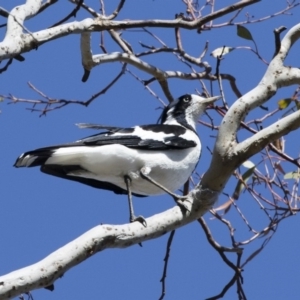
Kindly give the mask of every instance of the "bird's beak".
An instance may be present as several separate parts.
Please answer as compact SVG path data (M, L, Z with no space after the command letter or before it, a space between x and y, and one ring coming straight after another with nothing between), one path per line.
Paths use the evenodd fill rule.
M221 98L223 96L213 96L215 97L204 98L201 102L206 104L210 104Z

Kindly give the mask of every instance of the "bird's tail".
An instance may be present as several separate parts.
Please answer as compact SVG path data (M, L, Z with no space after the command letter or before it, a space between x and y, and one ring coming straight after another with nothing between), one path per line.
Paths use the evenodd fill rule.
M57 148L58 147L48 147L46 148L42 148L26 152L20 155L17 159L14 165L14 166L18 168L21 167L34 167L43 165L46 161L50 158Z

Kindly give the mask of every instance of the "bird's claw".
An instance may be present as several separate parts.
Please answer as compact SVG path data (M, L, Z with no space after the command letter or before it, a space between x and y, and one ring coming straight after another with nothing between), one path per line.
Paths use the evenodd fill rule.
M175 201L178 202L178 201L182 201L182 202L188 199L188 196L182 196L176 195Z
M139 222L145 227L147 227L147 223L144 217L142 216L137 216L139 217L133 216L130 221L131 223L134 222L138 221Z
M189 201L185 201L189 198L185 196L181 196L176 199L175 200L179 207L184 210L188 212L191 212L191 209L189 203L186 203Z

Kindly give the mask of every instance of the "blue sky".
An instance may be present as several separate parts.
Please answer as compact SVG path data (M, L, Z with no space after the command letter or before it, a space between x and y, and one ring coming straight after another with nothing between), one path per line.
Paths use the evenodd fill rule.
M69 182L40 173L37 168L25 169L16 169L12 166L15 160L22 152L40 147L72 141L96 132L78 129L74 123L85 122L122 126L155 123L160 115L161 104L135 79L128 72L114 87L87 108L81 106L71 105L41 117L36 113L29 111L30 105L0 103L0 132L1 146L0 150L1 200L0 220L1 236L0 274L4 274L36 262L93 227L101 223L122 224L128 222L127 196L117 196L110 192L98 190L73 182ZM33 291L34 299L158 299L161 292L161 278L168 234L161 238L143 243L143 247L135 246L125 249L112 249L99 253L68 272L55 283L55 291L51 292L44 289ZM85 83L81 83L82 70L78 35L73 35L42 45L38 50L23 54L25 62L14 61L7 72L1 74L0 94L12 94L22 98L37 99L38 95L27 86L28 80L50 97L80 100L85 100L108 84L120 71L121 65L117 63L102 65L92 70L89 80ZM204 299L219 293L234 274L221 260L219 255L209 246L199 223L195 222L176 231L170 257L167 279L166 299ZM299 243L298 233L300 229L299 216L294 216L281 223L277 232L264 251L247 265L244 272L244 288L248 299L298 299L299 292L300 264L297 254ZM243 94L259 82L267 67L249 51L236 50L226 56L221 65L221 71L236 76L238 86ZM237 37L235 25L198 34L182 30L184 48L194 56L201 54L205 42L209 39L209 52L220 46L252 46L251 42ZM176 13L184 11L184 7L180 1L133 1L127 1L118 19L166 18L171 20ZM269 62L274 52L273 29L283 25L289 29L299 21L299 8L295 8L292 16L280 16L266 22L247 25L257 43L261 55ZM43 14L26 22L26 27L33 32L52 24L67 14L73 6L66 1L52 7ZM148 217L173 206L173 201L168 195L134 200L135 213ZM267 221L249 196L245 192L237 203L258 231L267 226ZM196 172L203 174L209 165L210 154L206 147L212 148L215 132L199 125L198 129L203 145L203 154ZM163 54L142 59L165 70L177 70L185 72L190 71L172 55ZM273 1L271 8L267 0L244 10L257 18L276 12L285 7L285 1ZM173 79L168 82L174 97L202 89L198 81L182 81ZM218 222L206 214L205 218L218 242L226 246L230 246L228 231ZM148 35L133 30L124 33L123 37L129 40L138 53L142 50L137 41L157 46L157 42ZM236 235L243 238L251 236L238 216L232 208L228 217L237 230ZM299 139L295 133L287 137L286 149L294 156L299 154ZM290 97L295 88L284 88L267 104L270 110L275 109L278 99ZM154 29L155 33L166 43L175 47L174 31ZM292 50L286 62L289 66L299 66L299 42ZM227 83L223 83L229 106L236 100ZM9 9L25 1L0 1L2 7ZM120 50L106 35L105 41L108 52ZM93 52L99 53L99 33L94 33L93 38ZM255 243L246 247L246 255L252 253L264 240L260 239ZM223 299L236 299L236 288L234 286ZM131 71L145 80L151 77L129 66ZM232 179L224 191L230 194L234 191L235 185ZM112 11L118 1L107 1L107 13ZM158 85L154 83L151 87L166 102ZM266 112L259 110L248 117L261 117ZM89 16L81 10L77 17L78 21ZM215 68L215 60L207 54L206 60ZM234 1L219 1L218 7L229 5ZM99 1L91 0L86 3L97 8ZM214 82L213 89L215 94L219 94L218 87ZM293 171L293 167L285 164L286 171ZM226 201L226 197L220 197L219 205ZM2 28L0 32L2 39L6 30ZM278 114L272 120L276 120L283 115ZM261 160L258 155L253 161ZM225 17L216 23L229 19ZM246 136L242 131L240 138ZM1 17L1 25L5 20ZM216 118L215 124L221 120Z

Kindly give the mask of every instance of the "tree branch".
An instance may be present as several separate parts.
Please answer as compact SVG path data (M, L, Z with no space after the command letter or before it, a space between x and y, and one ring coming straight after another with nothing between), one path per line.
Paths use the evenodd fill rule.
M197 219L206 212L217 199L218 193L207 190L199 190L196 196L193 192L189 192L188 199L184 201L190 206L190 210L183 214L181 210L178 206L146 219L148 225L146 228L138 222L122 225L104 225L96 226L79 237L51 254L39 262L29 266L0 277L0 299L11 298L38 288L46 287L52 284L68 270L96 253L109 248L124 248L152 239L159 237L168 232L185 225ZM201 194L201 198L195 197Z
M80 22L76 21L28 34L22 34L23 24L24 20L29 18L38 13L42 4L42 0L27 0L26 4L19 6L11 11L7 24L8 28L5 38L0 44L0 58L3 59L11 58L17 54L27 52L46 42L72 34L77 34L85 32L101 31L106 30L117 30L133 28L150 27L177 28L184 28L190 30L199 28L204 24L212 20L220 17L244 7L251 5L260 1L261 0L243 0L194 21L187 21L180 18L173 20L134 20L114 21L101 17L93 19L89 18L85 19ZM122 0L116 11L122 8L123 2ZM114 18L114 12L112 16Z
M85 42L83 51L87 56L87 62L84 62L84 65L90 67L98 65L102 63L109 63L119 61L124 62L130 64L143 71L155 77L160 85L165 95L170 102L174 100L172 95L169 89L168 83L166 79L168 78L170 74L168 74L160 69L149 64L136 57L135 55L128 53L120 53L116 52L108 54L100 54L92 56L92 62L90 56L88 56L88 43ZM85 58L83 55L83 62Z
M267 130L263 131L270 139L262 138L260 132L244 144L239 145L236 139L236 135L241 124L244 121L245 117L250 111L268 101L277 91L280 87L296 84L300 84L300 69L283 66L284 60L293 44L296 40L300 38L300 23L289 30L281 42L281 47L278 53L273 59L268 67L266 72L261 81L256 87L244 95L235 102L226 113L220 126L211 164L209 170L204 176L202 181L203 187L208 187L213 190L222 190L234 169L240 165L247 157L256 153L269 143L273 142L277 138L299 127L299 121L297 120L299 113L295 113L275 123L277 127L272 127L277 132L267 134ZM276 133L281 132L281 135ZM244 151L243 155L240 154Z
M71 18L74 17L76 17L77 12L79 11L81 6L83 2L83 0L78 0L78 2L76 6L66 17L59 21L49 27L50 28L57 26L65 22Z
M240 143L236 146L235 151L235 155L239 157L241 162L245 161L248 158L254 154L257 153L264 148L271 142L272 142L294 130L298 129L300 126L300 112L299 110L283 118L269 126L259 131L254 135Z

